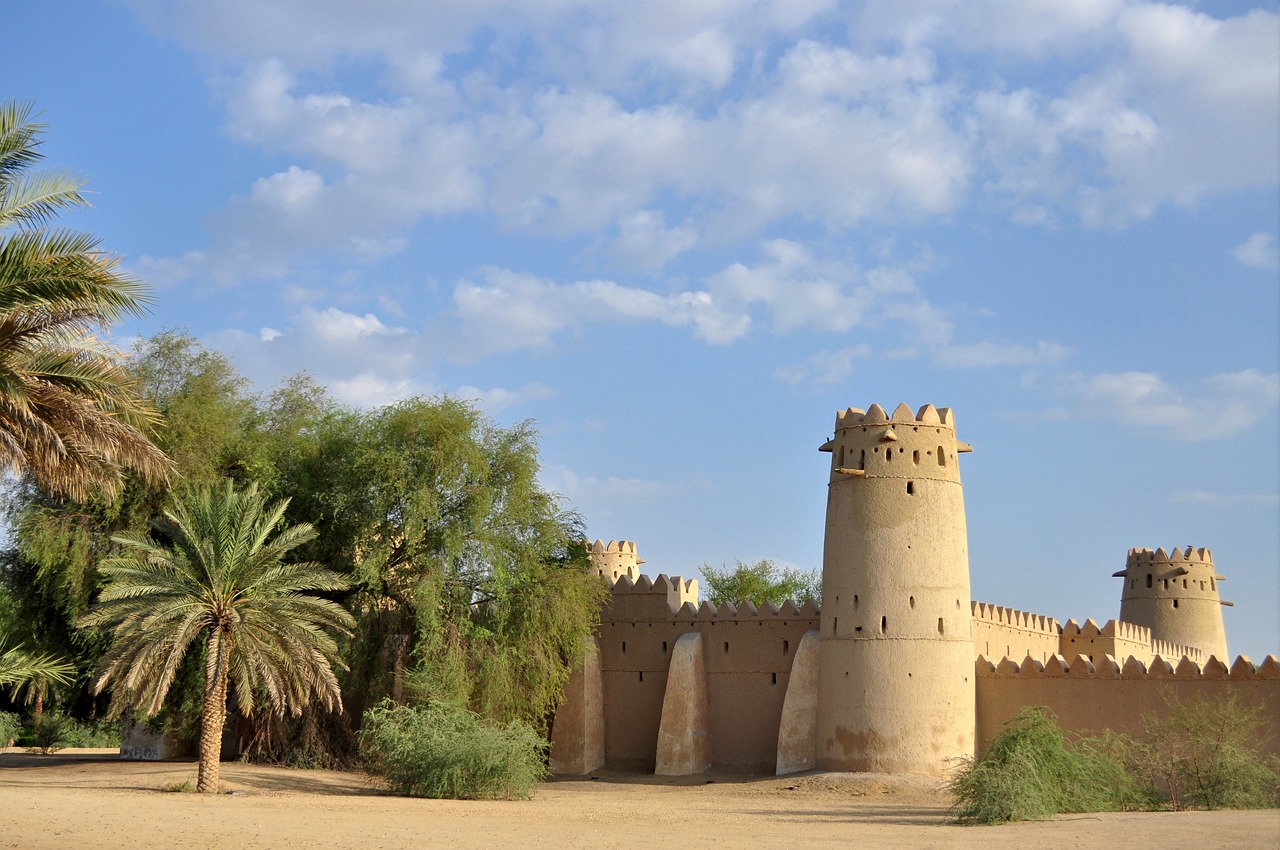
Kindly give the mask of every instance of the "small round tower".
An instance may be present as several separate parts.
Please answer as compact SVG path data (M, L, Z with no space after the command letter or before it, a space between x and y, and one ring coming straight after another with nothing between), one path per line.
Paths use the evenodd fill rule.
M902 404L890 416L877 404L864 411L852 408L837 414L834 438L820 448L832 455L826 519L820 640L817 755L819 769L944 775L954 758L973 754L975 719L974 651L972 642L966 525L957 454L972 450L957 440L951 409L926 405L914 414Z
M583 541L592 565L598 574L608 579L611 583L615 583L624 576L634 582L640 577L639 565L646 563L637 556L635 541L611 541L606 545L598 538L594 543Z
M1184 550L1174 548L1168 552L1164 549L1135 548L1128 551L1125 569L1114 574L1124 579L1119 620L1150 628L1152 640L1201 648L1207 657L1211 654L1224 663L1229 659L1221 607L1232 604L1220 601L1218 583L1225 578L1217 574L1210 549L1188 547Z

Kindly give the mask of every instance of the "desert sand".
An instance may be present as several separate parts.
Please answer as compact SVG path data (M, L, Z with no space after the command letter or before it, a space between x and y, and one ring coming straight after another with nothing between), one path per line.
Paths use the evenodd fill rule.
M0 848L250 848L557 848L571 848L828 847L857 844L870 848L1114 847L1207 848L1280 846L1280 812L1122 813L1064 816L1050 822L964 828L947 824L948 797L939 783L931 779L860 774L803 774L784 778L719 774L677 779L602 772L595 777L547 782L529 801L434 801L388 796L374 781L359 773L297 770L232 763L222 764L223 795L201 795L171 790L187 781L194 787L195 765L190 761L126 762L113 750L68 750L46 757L11 748L0 752Z

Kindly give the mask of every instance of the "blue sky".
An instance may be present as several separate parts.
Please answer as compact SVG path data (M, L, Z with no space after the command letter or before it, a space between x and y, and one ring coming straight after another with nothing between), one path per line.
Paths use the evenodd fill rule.
M1275 4L991 1L838 3L821 0L620 3L284 0L18 2L8 5L0 74L6 96L35 101L49 125L48 161L90 177L93 205L64 222L95 233L155 290L152 315L119 327L120 341L180 326L227 355L263 389L306 369L350 405L444 392L475 397L499 423L535 419L542 433L543 480L584 514L593 537L635 539L651 571L696 576L700 565L765 558L804 568L820 566L827 460L816 448L830 436L837 408L931 404L955 408L960 437L976 447L964 464L974 598L1058 617L1115 617L1128 547L1209 546L1223 575L1229 647L1257 658L1280 647L1277 197L1277 24Z

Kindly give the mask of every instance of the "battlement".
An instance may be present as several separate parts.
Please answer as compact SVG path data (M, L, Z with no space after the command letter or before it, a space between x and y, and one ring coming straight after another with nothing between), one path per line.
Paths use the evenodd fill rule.
M1168 563L1185 562L1213 566L1212 552L1206 547L1197 548L1188 546L1183 549L1175 547L1167 551L1162 547L1155 550L1148 548L1132 548L1127 551L1126 568L1133 567L1143 567L1159 563Z
M589 552L597 554L614 553L623 553L635 556L637 551L635 542L631 541L618 541L610 540L608 544L604 544L601 539L597 538L593 543L584 540ZM644 563L643 560L637 559L639 563Z
M801 606L792 600L787 600L780 606L768 601L758 608L749 600L739 606L726 602L717 607L708 602L704 602L699 606L692 603L685 603L675 614L676 619L682 621L695 621L730 620L734 621L776 619L780 620L809 619L817 619L821 612L820 607L812 600L806 600Z
M1128 551L1127 563L1136 564L1144 564L1153 562L1174 561L1192 561L1213 564L1212 552L1206 547L1195 548L1190 545L1184 548L1174 547L1167 551L1162 547L1153 550L1149 548L1132 548Z
M975 662L976 675L985 678L1032 678L1049 677L1133 679L1145 678L1187 680L1215 679L1220 680L1280 679L1280 659L1271 654L1259 665L1254 665L1247 656L1240 655L1231 666L1213 656L1202 663L1184 656L1175 664L1158 654L1148 664L1131 655L1120 660L1108 653L1093 663L1082 654L1069 661L1059 653L1043 663L1029 656L1019 662L1008 657L993 662L979 654Z
M1056 642L1062 630L1054 618L987 603L971 601L971 614L974 620L999 626L1040 633L1052 637Z
M930 404L925 404L914 414L904 403L900 403L891 415L874 402L868 409L864 410L852 407L837 413L835 427L836 431L857 426L896 423L903 423L955 429L953 411L947 407L939 409Z

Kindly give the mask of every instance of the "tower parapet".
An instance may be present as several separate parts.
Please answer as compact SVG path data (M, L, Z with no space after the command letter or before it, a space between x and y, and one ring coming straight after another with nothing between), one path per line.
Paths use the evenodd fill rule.
M645 562L637 556L635 541L611 541L607 544L597 538L594 542L584 541L591 563L596 572L614 584L619 578L626 577L634 582L640 576L639 565Z
M950 758L972 755L974 722L973 646L965 518L957 455L972 449L956 439L952 410L925 405L914 413L903 403L890 414L874 403L866 410L851 408L836 414L835 436L819 449L832 454L824 548L817 734L818 767L827 770L944 774Z
M1227 659L1228 653L1221 607L1232 604L1219 599L1218 583L1225 578L1217 573L1210 550L1188 546L1184 549L1136 548L1129 550L1124 568L1113 575L1124 579L1119 619L1149 628L1153 645L1158 641L1166 645L1200 648L1206 658Z

